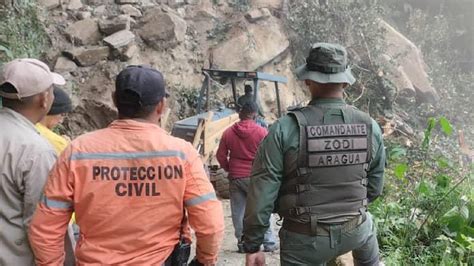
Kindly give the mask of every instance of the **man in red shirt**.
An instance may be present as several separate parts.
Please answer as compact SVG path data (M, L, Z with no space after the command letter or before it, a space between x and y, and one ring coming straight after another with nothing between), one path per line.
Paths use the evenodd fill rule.
M243 254L243 248L241 241L243 226L243 221L245 210L248 187L250 183L250 174L253 161L260 143L268 133L267 129L260 126L255 122L258 110L258 106L253 102L248 102L243 105L239 113L240 121L236 123L225 131L221 139L219 147L216 156L222 168L229 173L230 185L230 195L232 218L235 231L235 236L238 241L238 251ZM264 246L264 251L269 252L273 251L277 248L274 234L271 227L266 233L263 244Z

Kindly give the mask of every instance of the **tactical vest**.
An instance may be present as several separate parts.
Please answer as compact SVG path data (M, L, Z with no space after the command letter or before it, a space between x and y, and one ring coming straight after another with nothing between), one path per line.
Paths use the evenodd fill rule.
M367 172L369 163L371 159L372 131L372 122L370 116L351 106L336 108L326 108L311 105L294 111L289 114L295 117L299 125L299 151L291 150L285 153L285 170L282 184L277 204L277 212L283 217L297 222L315 224L319 222L332 223L344 222L359 214L364 214L367 206ZM333 115L338 115L331 119L325 119ZM333 120L332 122L324 120Z

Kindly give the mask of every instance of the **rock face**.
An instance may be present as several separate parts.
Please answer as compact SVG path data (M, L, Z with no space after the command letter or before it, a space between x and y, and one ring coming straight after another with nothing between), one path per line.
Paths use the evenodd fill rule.
M164 10L160 8L149 9L146 13L143 20L144 24L140 31L140 35L147 44L157 50L175 47L184 40L186 32L187 26L186 22L175 13L170 10Z
M266 64L289 48L289 42L280 24L274 18L265 21L260 24L249 24L247 28L235 34L229 39L216 47L213 51L213 57L214 63L217 67L227 69L233 69L254 70Z
M402 77L407 77L416 91L416 97L418 101L425 102L435 102L439 100L439 97L436 90L432 86L427 73L427 67L425 63L421 52L418 47L403 35L383 20L380 20L380 25L385 31L385 40L387 44L386 53L390 58L394 58L398 66L398 74ZM409 85L405 85L405 87L410 87Z
M79 45L94 45L100 40L101 36L97 23L92 19L86 19L75 22L66 29L66 33L70 40L72 42Z
M280 84L280 99L283 108L304 103L309 98L301 84L296 81L288 37L284 25L286 0L246 0L250 8L247 12L236 8L235 3L245 1L183 0L37 0L44 6L53 10L47 14L52 18L48 23L52 46L48 54L49 63L55 63L55 70L65 74L75 89L74 101L78 106L70 117L75 119L65 123L74 135L105 126L114 115L110 94L113 90L115 76L128 64L147 64L164 72L169 85L178 88L172 92L174 99L178 99L182 92L194 92L200 88L202 82L201 67L240 70L255 70L288 77L288 84ZM414 98L436 98L436 92L429 82L424 64L418 49L408 40L385 24L387 28L388 52L377 60L388 66L382 75L397 85L399 92L409 95L411 103ZM276 110L274 86L269 82L262 82L260 93L262 109L269 121L276 119ZM182 107L187 104L170 100L170 106L174 108L170 120L170 125L183 114L188 114L192 107ZM230 90L222 89L215 93L223 102L229 98ZM243 92L243 84L238 82L238 91ZM72 43L62 36L61 32L66 32L66 36ZM64 31L63 25L70 25ZM59 51L66 51L61 55Z
M85 66L91 66L97 63L102 60L106 60L109 55L109 47L103 46L96 46L92 47L80 47L69 50L64 52L64 55L74 61L79 65L84 67Z
M131 43L135 38L135 36L131 31L127 30L121 30L105 38L104 39L104 43L105 43L113 48L117 49L121 47L125 46Z

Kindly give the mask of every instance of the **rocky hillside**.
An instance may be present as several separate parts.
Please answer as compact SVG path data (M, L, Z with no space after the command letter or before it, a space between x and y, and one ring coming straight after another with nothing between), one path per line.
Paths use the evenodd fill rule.
M90 130L106 126L116 116L110 96L114 88L114 78L121 69L130 64L148 64L163 71L173 99L170 103L172 111L171 123L192 111L188 104L194 99L184 99L194 97L202 82L201 68L214 68L238 70L258 70L288 77L289 83L282 87L282 106L298 105L307 99L302 84L297 82L294 75L293 52L290 43L291 30L287 28L289 4L295 5L295 1L274 0L66 0L38 0L39 4L45 11L41 17L44 22L50 45L44 53L44 58L56 72L63 74L68 80L66 88L73 96L76 107L65 123L66 130L74 136ZM387 23L381 20L380 24L386 34L385 53L373 56L375 61L384 66L384 77L396 85L397 91L413 101L435 101L439 98L428 78L424 61L418 48L411 42ZM261 98L264 111L270 120L274 118L275 98L272 87L263 85ZM230 96L230 90L214 88L215 95L222 99ZM351 52L353 61L360 61L370 55L359 51ZM237 84L241 89L244 84Z
M281 1L253 1L248 12L240 12L240 5L219 1L155 1L133 0L100 1L90 0L86 1L76 0L65 1L53 0L40 0L39 3L48 11L45 22L51 43L45 59L56 71L67 77L68 83L67 87L74 97L74 102L77 106L65 125L69 132L76 134L104 126L115 117L110 96L114 88L114 78L123 67L130 64L149 64L163 72L172 95L175 100L185 94L200 88L202 81L201 68L206 67L249 70L257 69L286 76L292 77L288 48L289 42L285 34L281 19L274 16L281 12L282 5ZM285 106L304 99L302 90L289 90L297 86L291 77L287 88L283 88L283 102ZM172 114L178 114L183 106L171 100ZM272 102L274 98L270 91L263 89L265 102ZM226 93L217 92L225 98ZM264 111L271 112L269 107Z

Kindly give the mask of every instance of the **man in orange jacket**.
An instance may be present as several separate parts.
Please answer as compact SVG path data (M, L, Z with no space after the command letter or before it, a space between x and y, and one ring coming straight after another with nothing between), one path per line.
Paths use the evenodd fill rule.
M187 142L170 136L157 125L165 108L167 95L162 73L146 66L130 66L121 72L116 79L114 101L120 117L107 128L80 136L63 152L53 169L46 184L43 197L34 216L29 233L30 240L38 265L61 265L64 258L63 239L71 214L75 210L77 223L81 229L80 236L76 249L76 257L78 265L95 264L164 265L170 265L170 256L179 241L184 209L186 209L189 223L195 232L197 240L196 258L199 263L206 265L214 265L222 242L224 226L222 206L215 196L214 190L205 173L201 159L195 149Z

